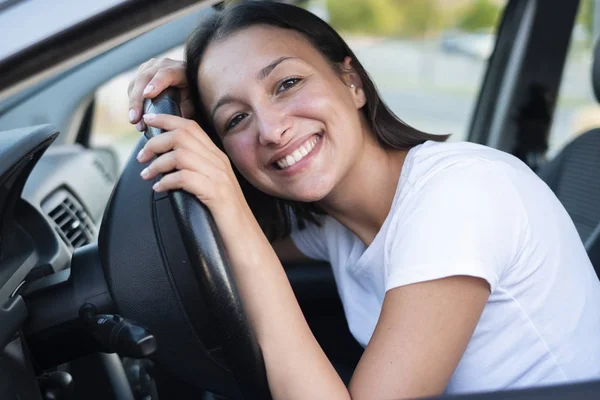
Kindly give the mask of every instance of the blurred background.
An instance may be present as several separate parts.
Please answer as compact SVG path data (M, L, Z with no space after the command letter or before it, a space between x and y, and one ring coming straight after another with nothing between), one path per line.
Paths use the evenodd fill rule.
M506 4L506 0L309 0L300 4L331 24L346 40L377 85L385 101L399 118L419 129L438 134L452 133L451 140L466 140L472 113L490 56L494 47L496 30ZM600 0L582 0L576 24L572 33L571 42L551 131L549 158L571 138L591 127L600 126L600 109L593 97L591 82L592 47L598 32ZM127 121L128 106L127 87L136 71L132 70L113 79L98 90L92 137L95 145L115 147L123 163L140 135ZM177 47L162 56L183 60L183 47Z

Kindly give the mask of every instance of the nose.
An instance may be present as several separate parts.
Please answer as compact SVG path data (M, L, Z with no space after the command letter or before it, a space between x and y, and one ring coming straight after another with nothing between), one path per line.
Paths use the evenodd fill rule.
M279 144L282 142L285 133L291 129L291 119L287 117L283 110L272 104L266 104L255 111L258 124L258 137L260 145Z

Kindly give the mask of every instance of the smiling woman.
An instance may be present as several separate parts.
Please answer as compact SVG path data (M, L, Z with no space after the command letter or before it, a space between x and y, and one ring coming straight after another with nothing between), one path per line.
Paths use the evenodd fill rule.
M223 241L243 304L263 354L270 389L274 398L376 399L413 397L540 385L600 378L600 317L591 305L600 304L600 285L571 220L552 192L527 166L512 156L484 146L466 143L445 143L446 136L429 135L405 124L385 106L364 68L340 36L323 21L299 7L269 2L247 2L209 16L192 35L186 47L187 63L155 59L142 66L130 87L130 122L160 128L166 132L147 141L137 160L150 165L142 171L142 179L154 179L164 174L153 187L158 192L181 188L195 195L211 212ZM280 261L286 258L283 248L310 258L328 261L332 266L350 329L365 351L347 389L312 334L294 296ZM180 88L185 95L182 106L188 119L171 115L141 114L141 101L155 96L170 85Z
M224 19L218 16L202 25L190 39L187 48L187 76L191 86L203 87L201 91L190 94L195 110L203 110L212 87L210 83L223 82L223 72L227 71L234 75L235 82L217 86L222 90L239 85L251 86L258 91L247 95L265 94L267 87L282 100L279 112L285 113L284 108L302 117L295 123L289 119L280 122L291 125L283 127L268 126L273 122L280 123L266 118L256 119L261 113L231 112L232 108L248 103L227 93L215 102L210 115L199 111L198 122L216 143L232 143L231 151L244 151L253 144L229 140L229 135L249 128L237 125L247 118L263 125L262 145L274 140L271 135L279 129L286 132L278 140L293 138L293 142L281 147L273 160L261 161L269 169L273 169L277 160L290 155L299 145L298 140L319 139L327 124L335 124L338 132L350 132L358 130L367 135L337 137L318 145L327 155L327 168L332 174L335 168L344 170L357 159L351 154L364 147L375 152L368 159L384 159L377 154L384 148L406 150L427 140L444 141L448 136L427 134L403 123L387 107L380 97L372 81L353 52L335 31L308 12L286 19L283 14L266 26L260 26L269 15L259 15L251 19ZM238 168L243 174L241 184L252 209L266 232L271 239L288 236L291 228L287 210L300 219L312 220L310 212L317 210L307 202L320 198L322 193L310 193L306 187L298 190L305 195L304 202L297 202L293 194L280 192L274 188L287 188L279 185L276 178L262 176L265 185L271 185L273 189L248 184L243 168ZM252 62L260 71L255 79L234 69L241 59L246 64ZM303 165L295 165L274 176L290 176ZM320 177L317 182L326 186L326 174L318 167L313 169ZM229 33L239 40L223 42L218 40ZM330 150L328 146L342 146L347 150L338 152ZM283 52L288 53L291 48L298 51L292 56L277 56ZM225 104L229 106L216 115L215 111ZM206 85L198 81L205 71ZM329 93L338 93L340 101ZM285 29L280 37L277 28ZM219 42L219 46L209 46L213 42ZM267 199L262 193L274 195ZM248 36L246 31L253 31L254 35ZM307 38L314 46L307 46ZM234 118L224 123L223 118ZM219 60L215 66L210 60ZM312 190L319 189L311 183ZM245 157L245 161L257 163ZM362 108L364 113L355 113Z

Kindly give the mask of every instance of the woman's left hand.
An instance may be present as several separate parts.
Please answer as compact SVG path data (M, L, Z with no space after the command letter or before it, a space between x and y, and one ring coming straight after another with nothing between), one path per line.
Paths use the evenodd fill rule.
M244 199L240 187L228 158L212 141L199 125L194 121L175 116L164 114L145 114L144 121L147 125L161 129L165 132L150 139L138 155L138 161L145 163L157 157L141 174L142 178L147 180L155 178L159 174L166 174L153 187L154 191L161 192L176 189L182 189L194 195L207 206L213 215L231 210L229 206L236 207L243 203Z

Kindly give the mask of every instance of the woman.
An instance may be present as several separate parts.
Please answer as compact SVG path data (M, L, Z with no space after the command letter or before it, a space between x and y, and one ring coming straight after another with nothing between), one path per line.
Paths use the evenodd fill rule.
M156 192L180 188L194 194L210 209L222 237L245 308L264 355L270 389L274 398L387 399L532 386L600 377L600 285L571 220L552 192L522 162L502 152L470 143L444 143L445 137L426 134L402 123L383 104L371 80L348 46L327 24L302 9L285 4L249 2L228 9L204 21L186 45L187 63L155 59L143 65L130 86L130 121L143 130L145 123L168 131L148 141L137 159L150 165L141 173L145 180L176 169L153 186ZM287 280L280 261L304 257L330 261L352 334L366 348L347 389L312 335ZM141 115L142 98L151 98L170 85L182 89L184 115L195 120L163 115Z

